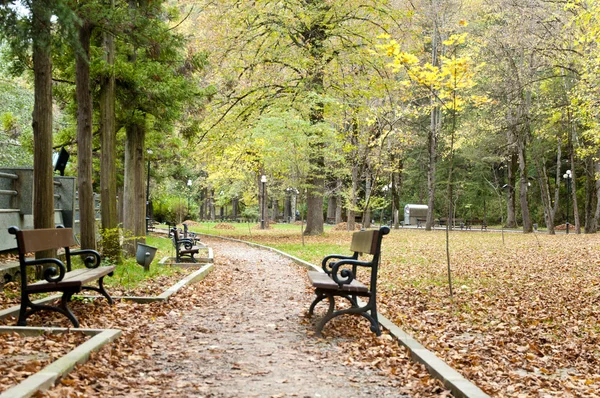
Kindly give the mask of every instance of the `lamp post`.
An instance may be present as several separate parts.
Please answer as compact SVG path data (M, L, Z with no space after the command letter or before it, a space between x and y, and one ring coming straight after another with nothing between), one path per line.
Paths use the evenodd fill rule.
M567 170L563 177L566 181L567 187L567 202L566 223L566 234L569 234L569 208L570 196L571 184L572 174L571 170Z
M151 214L150 209L150 203L149 199L150 191L150 157L153 153L152 149L147 149L147 153L148 157L147 162L147 173L146 206L146 236L148 233L148 226Z
M265 190L267 179L266 175L262 175L261 178L261 189L262 193L261 202L261 229L265 230L265 212L266 214L265 207L265 198L266 194Z

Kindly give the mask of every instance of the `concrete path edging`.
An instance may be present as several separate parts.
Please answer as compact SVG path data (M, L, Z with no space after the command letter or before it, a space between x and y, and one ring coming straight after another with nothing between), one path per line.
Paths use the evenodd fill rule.
M75 348L64 356L51 363L40 371L32 375L18 384L0 394L0 398L26 398L31 396L38 391L47 389L53 386L55 382L68 373L78 364L85 363L89 358L91 352L99 350L103 346L115 340L121 335L121 331L116 329L97 330L87 329L45 328L16 327L0 327L0 333L15 332L25 334L40 333L49 332L56 333L68 331L80 331L93 337Z
M405 346L410 351L412 359L416 362L423 364L428 370L432 376L440 380L452 393L456 398L489 398L490 396L460 374L432 352L428 350L409 334L405 332L388 319L380 314L378 316L380 325L389 331L391 335L395 337L401 345ZM322 268L277 249L255 243L227 237L202 233L196 233L198 234L244 244L278 253L304 267L311 270L323 271Z

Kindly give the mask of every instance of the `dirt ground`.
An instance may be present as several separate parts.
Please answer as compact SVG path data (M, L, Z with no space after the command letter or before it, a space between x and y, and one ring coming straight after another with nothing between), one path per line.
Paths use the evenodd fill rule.
M327 325L322 339L314 338L314 320L306 319L306 311L312 299L312 292L307 286L305 270L279 255L240 244L212 240L206 242L214 248L216 269L204 280L177 294L166 307L158 309L148 322L131 322L131 326L118 341L93 355L91 361L79 367L44 396L189 397L434 397L449 395L437 380L431 378L423 367L410 361L405 351L388 335L377 338L369 330L367 323L352 317L343 317Z

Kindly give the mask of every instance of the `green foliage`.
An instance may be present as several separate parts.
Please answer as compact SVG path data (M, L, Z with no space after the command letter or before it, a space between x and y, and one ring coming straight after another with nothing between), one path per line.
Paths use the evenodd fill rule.
M100 229L101 240L99 246L99 250L103 257L110 262L114 264L121 264L123 260L122 250L120 244L120 228L114 228L112 229Z

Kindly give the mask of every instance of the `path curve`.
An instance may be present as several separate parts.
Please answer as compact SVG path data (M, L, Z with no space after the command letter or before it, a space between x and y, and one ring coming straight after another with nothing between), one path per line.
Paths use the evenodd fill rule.
M141 338L147 340L144 358L121 368L122 378L114 381L114 374L104 375L107 381L98 380L86 389L86 395L110 396L215 397L416 397L443 396L447 394L438 381L430 378L423 366L411 362L404 351L387 335L376 339L365 323L356 324L355 318L330 322L324 331L325 339L314 338L314 322L304 317L312 298L312 291L307 287L305 270L288 259L275 253L242 244L207 238L207 242L214 250L216 268L207 278L183 292L194 300L173 300L172 307L165 317L147 325ZM377 360L391 364L387 373L361 360L374 350L384 353ZM92 362L77 369L72 377L81 381L95 366ZM69 384L51 389L48 396L61 396L68 388Z

